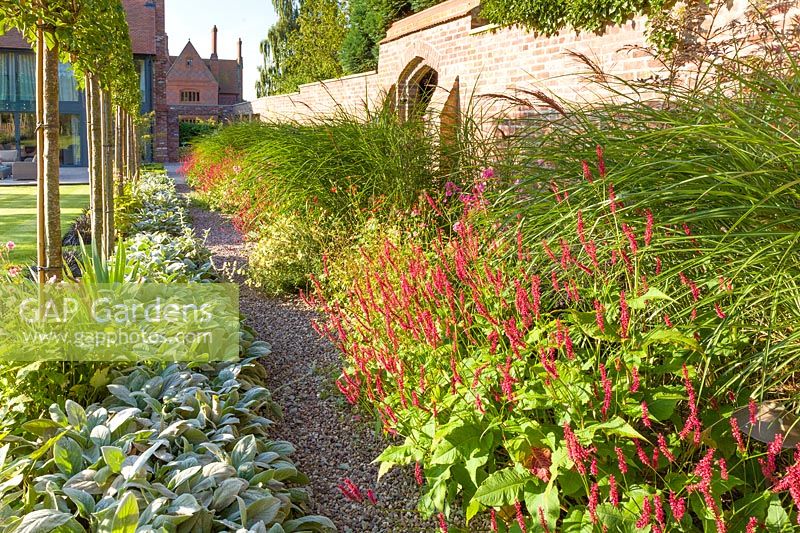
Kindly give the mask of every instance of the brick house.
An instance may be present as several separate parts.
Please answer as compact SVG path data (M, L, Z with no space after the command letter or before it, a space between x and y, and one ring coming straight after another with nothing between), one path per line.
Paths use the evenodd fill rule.
M238 59L219 59L217 52L218 29L215 25L212 30L212 53L210 58L202 58L190 40L178 56L171 56L166 77L166 97L168 108L168 152L171 160L177 159L179 146L179 124L183 121L210 120L220 120L225 113L225 107L243 102L243 78L242 39L238 41Z
M161 162L178 160L178 132L180 119L219 118L225 114L226 106L242 102L242 72L241 39L239 43L239 58L232 60L219 60L216 53L216 26L213 33L214 51L210 59L201 59L190 42L180 56L169 57L168 38L165 29L165 0L121 0L127 15L134 57L140 80L142 114L151 116L150 138L144 145L146 159ZM12 30L0 36L0 150L17 150L19 159L32 158L35 149L35 55L30 44L17 32ZM84 166L88 165L85 100L83 91L79 90L71 68L64 63L60 66L61 160L62 166Z

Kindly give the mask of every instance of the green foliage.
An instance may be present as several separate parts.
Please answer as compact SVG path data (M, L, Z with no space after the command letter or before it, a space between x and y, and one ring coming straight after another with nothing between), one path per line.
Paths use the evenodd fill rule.
M552 35L569 26L576 30L599 31L609 23L620 24L632 16L650 9L654 11L660 9L663 4L663 0L521 0L487 0L483 5L481 14L494 23L506 26L518 24L528 29L547 35Z
M348 4L348 16L347 33L341 48L341 63L346 73L357 73L377 69L379 53L379 42L385 38L387 30L392 23L406 16L433 6L441 2L440 0L352 0Z
M320 229L307 226L301 218L277 214L264 221L264 228L258 235L249 255L248 282L270 295L277 295L295 292L299 289L305 289L309 281L308 274L321 271Z
M277 22L269 29L266 37L260 44L260 49L262 56L263 64L258 66L259 79L256 83L257 96L261 97L286 92L283 88L283 77L285 69L284 62L288 54L287 42L290 34L297 30L298 5L294 0L272 0L273 7L278 17Z
M181 121L179 125L179 135L180 143L182 146L191 144L195 138L213 133L219 126L214 120L210 120L208 121L194 121L196 122Z
M263 415L278 414L268 391L260 385L264 378L264 368L252 358L237 363L204 368L202 373L175 364L162 369L137 368L116 379L108 387L110 394L103 403L85 408L74 402L50 406L50 417L31 421L22 426L23 439L2 448L3 481L2 496L4 530L31 528L35 521L46 531L59 523L69 523L72 531L98 530L121 531L175 529L182 531L209 531L262 528L283 524L277 531L297 531L300 523L305 531L334 531L334 525L326 517L304 516L309 496L298 486L307 482L288 457L295 450L288 442L268 440L268 433L273 421Z

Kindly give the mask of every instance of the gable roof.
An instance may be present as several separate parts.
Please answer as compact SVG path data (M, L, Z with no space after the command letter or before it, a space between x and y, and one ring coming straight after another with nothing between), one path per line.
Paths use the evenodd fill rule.
M208 66L206 62L199 54L190 40L186 45L183 50L172 63L167 74L167 81L171 78L189 81L197 81L218 83Z
M216 78L219 85L219 90L221 93L234 94L239 94L241 91L241 75L239 65L237 60L224 60L220 59L214 60L206 59L206 63L212 71L216 71ZM212 68L212 62L216 64Z

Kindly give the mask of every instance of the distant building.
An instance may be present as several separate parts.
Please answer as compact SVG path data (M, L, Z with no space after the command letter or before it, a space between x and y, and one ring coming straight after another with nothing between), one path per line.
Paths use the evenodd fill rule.
M122 0L127 16L135 62L140 76L142 114L152 114L151 140L145 144L145 158L160 162L178 160L179 136L179 120L222 119L229 106L243 101L241 41L237 60L218 60L216 44L217 31L214 27L212 58L202 59L190 42L179 56L170 57L168 53L168 39L165 29L165 0ZM17 32L12 30L0 36L0 150L17 150L19 159L31 158L35 151L35 55L30 44ZM85 100L83 91L78 90L70 65L60 65L61 164L65 166L84 166L88 165Z
M179 56L171 56L166 79L167 93L167 103L169 107L169 152L171 156L177 155L179 140L179 125L180 121L219 120L225 115L225 107L243 102L243 76L242 39L238 40L238 55L236 59L219 59L217 51L218 29L215 25L212 30L212 53L210 58L202 58L190 40L185 46Z

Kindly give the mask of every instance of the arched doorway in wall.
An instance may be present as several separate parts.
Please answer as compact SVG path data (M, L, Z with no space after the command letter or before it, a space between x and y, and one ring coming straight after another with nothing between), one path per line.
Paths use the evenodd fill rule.
M415 117L424 116L438 87L439 77L438 71L426 64L422 58L417 57L405 68L398 81L397 88L398 104L397 109L401 117L405 120Z

